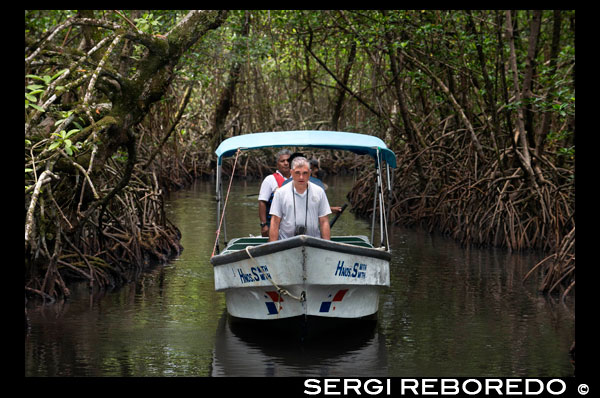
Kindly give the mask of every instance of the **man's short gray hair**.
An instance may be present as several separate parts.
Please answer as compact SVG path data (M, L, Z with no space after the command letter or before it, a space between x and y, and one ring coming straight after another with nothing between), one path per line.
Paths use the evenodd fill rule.
M283 155L291 155L291 150L287 149L283 149L276 153L276 161L279 161L279 158Z
M310 168L310 166L308 160L304 157L299 156L293 159L290 169L294 169L298 166L305 165Z

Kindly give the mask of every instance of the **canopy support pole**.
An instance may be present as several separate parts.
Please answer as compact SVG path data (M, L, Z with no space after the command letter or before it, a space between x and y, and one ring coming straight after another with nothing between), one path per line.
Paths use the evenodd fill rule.
M390 219L390 215L391 207L393 193L393 189L394 169L391 170L391 177L390 174L390 166L386 163L388 183L388 206L386 210L386 229L386 233L388 237L387 244L388 245L387 250L390 251L391 249L389 241L389 229L390 227L387 223Z
M384 217L383 215L384 209L382 189L383 191L383 184L381 172L381 165L379 164L377 175L378 181L378 186L379 208L379 213L380 235L380 247L384 246Z
M221 228L225 219L225 210L226 206L229 196L237 164L238 158L241 152L241 148L238 148L233 166L232 172L230 178L227 194L223 205L223 209L222 213L217 212L217 222L218 220L215 243L211 257L212 258L215 254L215 252L218 253L218 244ZM218 182L217 187L217 208L220 209L220 203L222 196L221 182L222 178L221 167L217 162L218 173L217 171L217 178ZM224 240L225 242L225 247L227 244L227 237L225 232ZM226 227L224 229L226 232Z
M380 247L384 247L384 242L386 250L390 250L388 230L387 219L388 213L385 208L384 196L383 177L383 171L379 148L377 148L377 175L378 181L376 193L379 197L380 228ZM388 187L388 191L391 186L390 184L389 167L386 162L387 169Z
M378 183L378 179L376 178L374 193L373 202L372 222L371 225L371 237L370 241L373 246L374 244L374 237L375 221L377 205L377 197L378 189L377 185Z
M217 166L216 187L216 200L217 204L216 221L216 230L217 232L220 224L221 211L222 191L221 187L222 173L222 166L218 162ZM216 244L216 254L220 254L218 239L217 237Z

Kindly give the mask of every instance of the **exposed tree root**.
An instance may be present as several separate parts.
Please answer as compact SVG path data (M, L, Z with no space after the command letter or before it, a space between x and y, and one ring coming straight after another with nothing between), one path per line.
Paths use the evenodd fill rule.
M89 218L87 223L79 229L66 227L65 219L59 216L58 208L45 209L45 213L53 214L54 218L45 221L39 213L37 222L43 225L42 229L45 233L37 237L37 260L30 265L31 269L26 286L26 293L46 299L69 296L68 282L82 280L87 282L90 287L106 288L120 285L132 279L135 274L157 263L164 263L179 254L182 248L179 242L180 232L173 224L166 219L163 206L163 196L156 179L151 172L145 173L138 172L126 188L117 193L111 202L106 206L102 222L98 218L102 210L98 209ZM77 218L77 207L67 205L75 203L79 196L79 189L86 189L80 185L75 190L71 190L72 197L63 197L52 203L61 206L61 213L72 219ZM120 177L115 164L107 164L103 180L107 182ZM40 270L34 273L34 268Z

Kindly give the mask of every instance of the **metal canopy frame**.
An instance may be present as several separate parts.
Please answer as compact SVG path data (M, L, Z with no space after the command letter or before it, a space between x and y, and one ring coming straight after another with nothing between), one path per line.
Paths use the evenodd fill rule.
M300 130L296 131L266 132L241 135L223 140L215 152L218 158L218 165L222 163L222 158L235 155L238 149L245 150L273 147L279 147L292 146L347 150L362 155L367 154L375 158L380 155L392 168L396 168L396 160L395 155L380 138L369 135L356 133L335 131L307 130Z
M303 147L346 150L362 155L370 155L374 160L376 171L376 184L374 192L371 232L371 244L373 244L377 209L379 206L380 246L390 251L387 220L389 215L389 210L385 211L383 178L383 163L385 161L387 181L388 201L391 196L394 172L396 165L396 160L394 152L387 148L386 144L378 137L363 134L333 131L307 130L297 131L269 132L246 134L229 138L223 141L216 150L217 160L216 190L217 212L217 229L222 223L224 236L224 243L227 244L227 236L225 214L221 215L221 203L223 198L222 185L222 162L223 158L235 155L239 150L243 151L271 147ZM216 246L217 254L219 251L217 239Z

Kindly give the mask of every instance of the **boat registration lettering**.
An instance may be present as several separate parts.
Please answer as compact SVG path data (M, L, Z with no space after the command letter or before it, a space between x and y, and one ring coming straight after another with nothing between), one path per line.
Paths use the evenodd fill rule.
M334 274L336 276L349 278L366 279L367 264L355 262L353 266L345 266L344 260L339 260Z
M267 278L271 278L267 265L257 267L251 267L249 273L244 272L243 268L238 268L237 271L239 277L242 284L255 282L267 280Z

